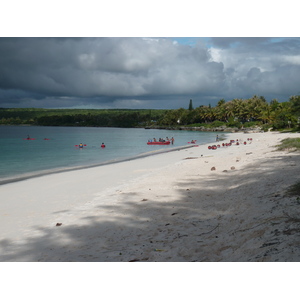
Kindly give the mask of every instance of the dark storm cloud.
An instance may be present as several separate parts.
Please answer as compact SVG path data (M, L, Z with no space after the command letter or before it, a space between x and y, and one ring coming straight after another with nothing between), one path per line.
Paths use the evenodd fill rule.
M180 39L160 38L0 38L0 107L21 106L56 107L80 106L107 107L154 107L178 107L179 101L188 101L192 96L198 105L223 98L227 99L249 97L256 94L275 97L280 95L286 97L299 92L300 64L300 42L298 38L214 38L196 41L194 37L192 45L180 44Z
M248 97L254 94L264 95L266 97L281 97L281 100L288 100L289 96L299 93L300 73L300 42L299 38L276 38L229 38L226 48L211 48L212 56L214 60L223 62L227 76L227 81L228 85L227 96L236 97ZM219 45L223 42L225 38L214 39L215 43Z
M197 49L186 46L176 45L169 39L115 38L76 39L52 38L13 38L0 40L0 66L1 70L0 89L17 89L29 93L33 93L48 96L67 97L141 97L149 95L162 95L192 93L201 89L206 90L216 78L222 77L222 64L209 61L208 49Z

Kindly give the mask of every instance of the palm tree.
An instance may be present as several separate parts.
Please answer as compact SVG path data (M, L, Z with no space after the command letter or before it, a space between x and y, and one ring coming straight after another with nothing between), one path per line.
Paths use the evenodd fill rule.
M206 123L210 122L209 123L214 121L214 118L215 114L212 107L210 106L204 106L202 107L203 113L203 118L204 116L205 123Z
M270 105L266 104L261 111L260 118L264 124L268 124L272 123L272 122L274 119L274 113L272 113L272 110Z
M234 99L232 100L233 108L234 118L241 119L242 110L243 106L243 100L241 99Z
M234 105L233 101L230 101L224 104L225 111L224 112L224 118L226 122L228 122L230 118L234 118Z
M297 115L298 116L300 116L300 96L298 95L296 96L292 96L289 98L289 102L291 106L291 111Z

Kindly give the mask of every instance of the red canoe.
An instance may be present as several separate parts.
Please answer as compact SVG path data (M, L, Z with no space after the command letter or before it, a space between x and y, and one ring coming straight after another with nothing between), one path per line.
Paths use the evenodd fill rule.
M170 143L170 141L167 141L163 142L147 142L148 145L169 145Z

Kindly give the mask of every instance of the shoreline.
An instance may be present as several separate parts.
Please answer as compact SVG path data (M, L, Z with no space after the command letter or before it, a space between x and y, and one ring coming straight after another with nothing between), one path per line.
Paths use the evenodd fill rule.
M140 155L156 149L169 149L189 145L187 142L193 139L195 134L178 134L178 140L172 145L156 147L146 145L148 133L144 130L133 131L128 140L124 138L119 143L115 138L113 142L107 144L107 148L105 152L98 153L98 147L94 142L97 137L97 131L92 130L92 139L88 139L88 152L84 151L84 155L80 155L76 152L72 153L74 140L65 144L65 138L58 140L59 144L55 141L57 128L51 129L50 133L40 132L36 126L31 134L38 139L29 145L26 140L26 144L22 141L20 137L25 136L25 131L20 132L13 127L17 126L10 126L12 129L11 136L17 139L10 142L5 142L4 155L2 158L3 164L0 174L0 184L2 184L50 173L82 168L83 167L92 167L104 164L117 162L126 159L132 159L132 157ZM203 143L214 139L215 135L211 133L207 134L196 134L198 138L198 142ZM47 149L51 147L57 147L55 156L51 155ZM108 140L111 127L104 131L104 139ZM41 137L49 136L52 141L47 142L43 142ZM0 133L5 138L5 130ZM22 148L23 143L25 147L23 152ZM156 132L149 135L160 134ZM10 144L14 147L10 150ZM18 143L15 148L14 143ZM168 133L164 131L163 135Z
M150 156L174 151L178 151L189 148L198 146L200 145L187 145L183 146L180 146L169 149L163 149L151 151L136 155L131 157L119 158L94 164L69 167L64 167L33 172L17 175L5 178L0 178L0 186L3 185L30 179L36 178L53 174L57 174L67 172L86 169L98 167L123 162L134 160Z
M286 137L299 137L300 134L289 133L285 134L269 132L249 134L237 133L228 134L226 140L235 139L245 140L249 137L253 138L252 142L209 151L207 144L163 153L103 166L70 171L34 178L0 186L3 201L0 203L1 219L0 261L64 261L133 262L174 261L300 261L300 252L294 235L300 231L298 220L299 208L296 197L286 196L287 188L298 181L300 161L299 154L280 151L275 152L273 146Z

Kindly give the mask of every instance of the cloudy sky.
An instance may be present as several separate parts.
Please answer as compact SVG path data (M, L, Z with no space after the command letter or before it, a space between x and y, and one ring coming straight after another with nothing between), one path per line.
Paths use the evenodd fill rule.
M90 37L76 38L81 35L81 30L76 31L69 38L56 36L57 31L49 37L19 37L17 32L0 37L0 107L88 108L171 108L188 107L189 99L193 100L194 107L201 105L214 105L221 99L230 100L236 98L246 99L254 95L263 96L269 101L275 98L281 101L287 101L291 95L300 94L300 37L256 37L226 37L222 31L222 37L195 37L195 30L188 30L194 37L176 37L176 32L180 36L181 28L173 30L171 35L158 34L148 35L149 31L141 31L139 35L117 35L119 28L110 36L92 38ZM169 24L170 18L167 22L163 17L163 22ZM194 25L191 17L189 24ZM239 21L236 16L235 21Z

